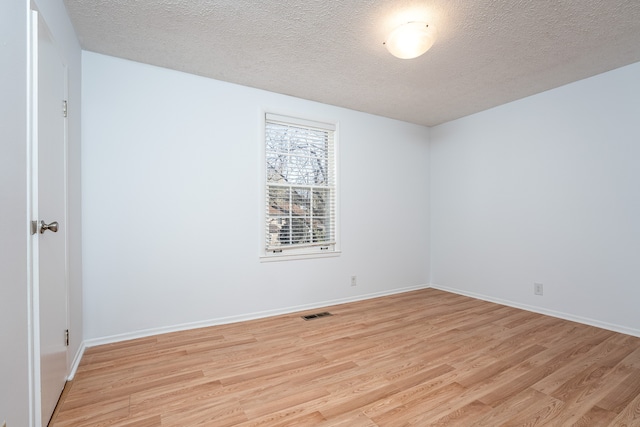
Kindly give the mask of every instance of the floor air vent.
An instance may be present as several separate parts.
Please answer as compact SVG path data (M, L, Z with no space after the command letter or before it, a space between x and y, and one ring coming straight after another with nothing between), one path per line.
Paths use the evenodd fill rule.
M305 320L310 320L314 319L328 316L332 316L332 314L328 312L322 312L320 313L312 314L303 316L301 317Z

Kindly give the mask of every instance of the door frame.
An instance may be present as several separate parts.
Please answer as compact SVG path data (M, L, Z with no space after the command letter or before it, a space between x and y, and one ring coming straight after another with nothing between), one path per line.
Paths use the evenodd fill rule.
M44 23L45 28L54 45L58 46L44 18L32 2L28 10L27 31L27 185L27 283L28 309L28 332L29 410L29 427L42 427L42 419L40 345L39 244L39 233L32 230L33 221L39 221L38 196L38 93L38 52L39 20ZM70 325L69 312L69 250L68 217L69 213L68 192L68 120L64 121L64 214L62 231L64 232L65 250L64 256L66 313L66 326ZM58 48L64 71L63 94L68 100L68 64ZM67 346L66 363L66 376L69 376L69 351Z

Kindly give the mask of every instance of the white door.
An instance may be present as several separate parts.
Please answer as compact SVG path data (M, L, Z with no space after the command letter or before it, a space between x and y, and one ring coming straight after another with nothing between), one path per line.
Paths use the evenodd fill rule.
M66 200L66 107L65 101L66 68L43 20L34 11L33 27L37 27L37 49L36 68L37 78L34 82L35 123L33 181L35 185L33 197L34 211L37 215L34 246L37 259L34 264L38 297L39 329L40 389L42 425L46 426L54 410L65 383L67 375L67 299Z

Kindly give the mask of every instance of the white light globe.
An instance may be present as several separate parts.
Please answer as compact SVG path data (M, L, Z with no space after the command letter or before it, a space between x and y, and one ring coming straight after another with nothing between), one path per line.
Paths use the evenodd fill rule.
M435 38L435 29L433 25L429 25L423 22L410 22L400 26L391 32L384 44L391 54L401 59L410 59L415 58L425 53L434 44Z

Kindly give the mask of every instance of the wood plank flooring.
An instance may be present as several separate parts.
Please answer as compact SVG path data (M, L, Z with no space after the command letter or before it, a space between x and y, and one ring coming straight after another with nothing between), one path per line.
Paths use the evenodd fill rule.
M384 426L534 426L640 426L640 338L634 337L432 289L428 289L310 311L329 311L334 315L306 321L298 313L253 321L167 334L90 348L86 351L73 382L68 385L50 425L54 427L111 426L130 427L181 426L326 426L361 427Z

